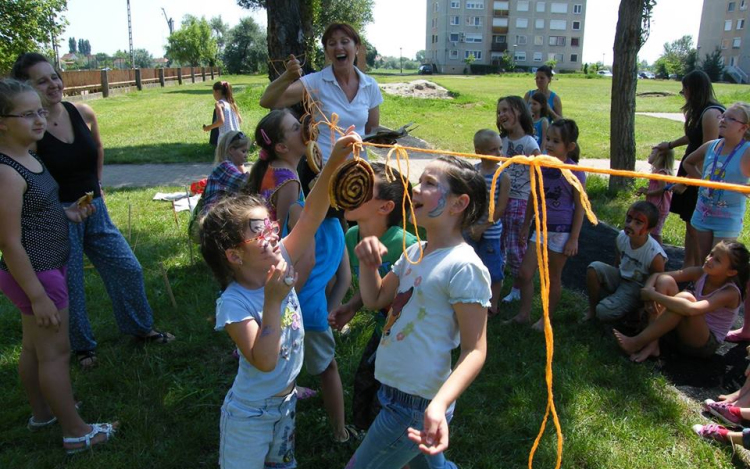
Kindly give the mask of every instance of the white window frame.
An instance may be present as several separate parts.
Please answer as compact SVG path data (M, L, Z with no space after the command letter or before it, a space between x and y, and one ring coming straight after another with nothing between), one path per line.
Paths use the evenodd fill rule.
M515 26L520 29L524 29L528 28L528 18L516 18L516 22Z
M565 20L550 20L549 23L549 28L547 29L554 31L563 31L567 30L567 21Z
M507 11L510 9L509 5L509 1L494 1L493 9L503 11Z
M580 47L580 37L571 37L571 39L570 43L571 47ZM576 44L573 43L575 39L577 41L579 42Z
M736 2L729 2L728 5L727 11L730 12L734 12L736 9Z
M439 2L435 1L433 5L433 12L438 12L439 10Z
M562 14L567 14L568 12L568 5L567 3L563 3L553 2L551 5L550 11L551 13Z
M582 14L582 4L574 4L573 11L574 14Z
M515 42L516 45L518 46L523 45L527 45L528 42L527 37L526 35L516 35Z
M456 26L460 25L460 16L458 15L452 15L451 17L450 15L450 20L449 24L452 26Z
M475 16L467 16L466 19L466 24L469 26L481 26L481 18L483 17Z
M570 62L573 63L577 63L578 61L578 54L571 54L570 57Z
M546 9L546 2L544 1L537 1L536 4L536 12L539 13L544 13Z
M731 31L733 22L730 18L729 20L725 20L724 31Z
M465 42L468 43L482 43L483 41L483 35L480 33L466 33L465 38Z
M466 60L470 55L474 55L475 60L478 61L482 60L482 51L480 50L466 50L464 56Z
M536 62L542 62L543 56L542 52L534 52L533 55L533 61Z
M581 22L579 21L573 21L572 24L572 28L570 28L574 31L580 31L581 29Z
M514 61L517 62L524 62L527 60L525 51L514 51Z
M466 9L483 10L484 8L484 2L476 2L478 1L471 2L467 1L466 4Z
M450 3L450 8L453 9L460 9L461 7L461 5L460 0L452 0Z
M735 49L739 49L741 46L742 41L741 37L734 37L732 43L732 48Z
M544 36L540 35L536 35L535 37L534 35L534 46L544 46Z
M516 4L516 10L519 12L528 12L530 8L530 2L526 0L518 0Z
M724 50L728 49L729 47L729 40L727 39L723 39L721 42L721 49Z
M449 33L449 41L452 42L456 42L456 43L460 41L460 37L459 33ZM455 36L455 40L454 38Z
M545 20L542 18L538 18L536 19L535 20L535 29L544 29L545 27Z
M745 19L737 19L736 24L736 30L740 30L744 29Z
M567 42L566 37L564 36L549 36L548 41L549 46L565 46Z
M459 59L459 57L458 50L450 50L450 54L449 58L451 59L455 59L455 60Z
M740 0L740 4L739 9L741 10L745 10L747 9L747 5L746 0Z
M507 38L506 35L495 35L494 38L494 43L500 44L504 44L507 42Z

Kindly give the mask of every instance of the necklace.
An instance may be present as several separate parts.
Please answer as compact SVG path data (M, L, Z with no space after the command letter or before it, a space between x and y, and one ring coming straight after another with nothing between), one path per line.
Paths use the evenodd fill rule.
M724 178L726 174L726 168L736 153L745 143L744 137L732 150L729 154L719 170L716 169L720 155L724 148L725 140L722 140L720 144L715 151L715 156L709 175L709 180L714 181L721 182ZM708 196L711 197L714 191L714 188L708 188Z

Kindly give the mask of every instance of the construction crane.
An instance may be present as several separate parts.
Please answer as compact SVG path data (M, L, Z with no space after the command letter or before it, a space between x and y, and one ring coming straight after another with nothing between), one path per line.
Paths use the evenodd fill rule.
M131 15L130 0L127 0L128 25L130 55L131 57L131 67L135 69L135 63L133 43Z
M173 19L168 17L164 8L162 8L163 13L169 29L170 35L173 33L174 25L174 21Z

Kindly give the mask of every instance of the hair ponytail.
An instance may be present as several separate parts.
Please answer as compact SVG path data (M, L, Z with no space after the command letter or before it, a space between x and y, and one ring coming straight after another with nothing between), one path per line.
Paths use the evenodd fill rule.
M556 120L551 123L548 131L553 128L558 129L562 142L567 146L572 143L575 143L575 148L567 153L567 157L577 163L580 157L580 147L578 144L579 130L577 125L574 120L562 118Z
M243 192L251 194L259 194L262 181L269 166L277 157L275 150L275 145L283 141L285 137L282 125L283 120L290 112L286 109L277 109L272 111L262 118L257 125L254 136L256 144L260 149L258 160L253 164L248 181Z
M237 117L239 122L242 123L242 118L238 107L233 96L232 86L229 82L225 81L218 81L213 86L213 91L220 91L222 96L229 104L232 110Z

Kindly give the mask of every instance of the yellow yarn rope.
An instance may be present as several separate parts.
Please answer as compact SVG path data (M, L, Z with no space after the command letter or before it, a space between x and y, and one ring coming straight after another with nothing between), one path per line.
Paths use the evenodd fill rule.
M528 462L529 469L533 468L533 459L546 427L548 419L551 413L557 437L557 448L556 469L562 467L563 435L554 400L552 364L554 349L554 338L549 315L549 297L550 283L548 250L542 247L547 245L547 215L541 167L552 167L560 169L563 176L579 193L581 203L587 217L592 224L598 223L585 189L572 171L579 171L632 178L652 179L688 185L735 191L745 194L750 194L750 186L732 184L652 173L647 173L565 164L557 158L545 155L531 156L498 157L485 155L393 145L377 144L364 142L356 147L369 146L389 149L386 159L386 177L394 178L391 167L392 157L395 152L395 160L404 188L404 196L402 200L403 232L402 248L406 259L410 264L418 264L424 256L418 231L415 229L420 251L419 258L415 261L409 258L406 252L407 204L414 220L414 208L407 190L410 172L408 151L430 154L450 155L458 157L490 159L502 163L493 176L490 193L495 194L497 180L504 169L511 164L522 164L529 165L535 227L537 233L535 245L539 269L546 351L545 378L547 390L547 403L540 429L530 451ZM343 130L338 127L338 115L332 114L333 123L327 119L314 99L305 92L304 97L305 109L309 112L315 110L323 119L314 125L327 124L331 130L331 137L333 142L336 133L343 135ZM495 204L494 197L490 197L489 210L489 220L493 221ZM406 171L402 170L402 159L405 163Z

